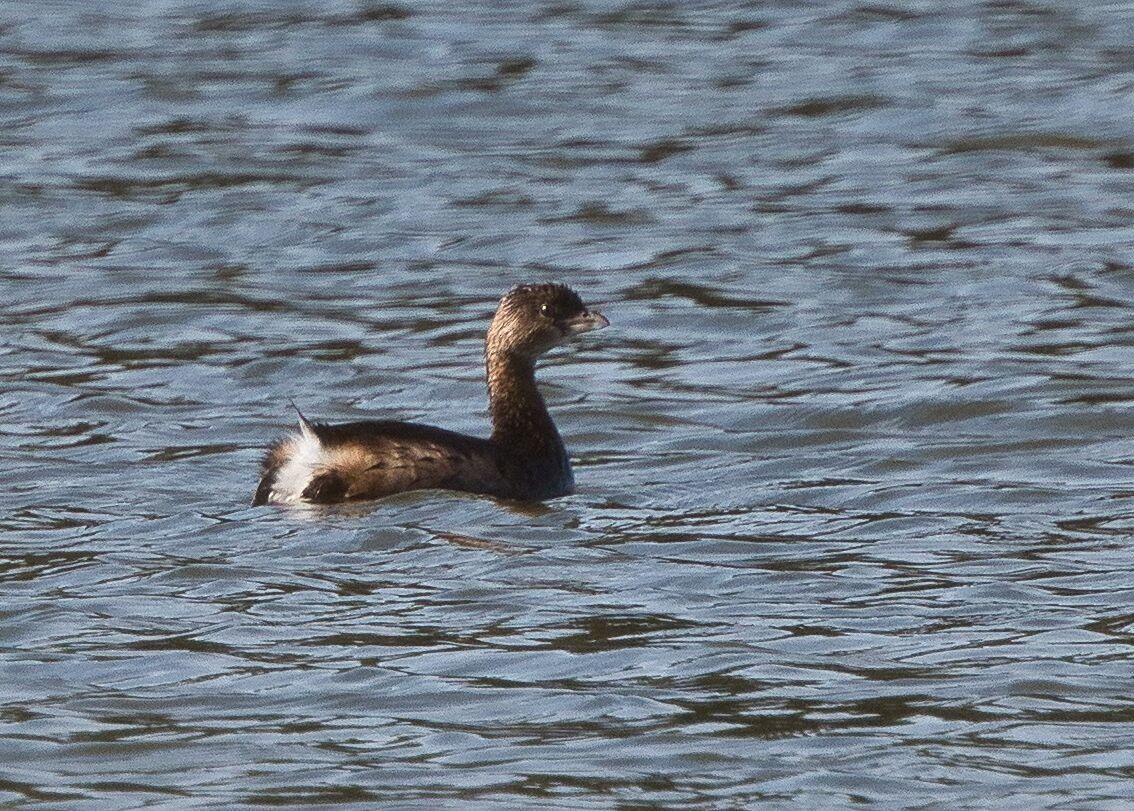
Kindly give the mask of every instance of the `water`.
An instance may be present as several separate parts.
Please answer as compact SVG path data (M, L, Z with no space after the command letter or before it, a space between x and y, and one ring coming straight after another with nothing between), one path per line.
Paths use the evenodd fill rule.
M1127 4L1050 2L661 4L238 3L140 1L132 4L8 3L0 11L0 375L0 805L83 809L349 805L601 808L878 805L887 808L1127 808L1134 794L1134 587L1134 328L1133 12ZM569 281L614 325L547 360L540 380L576 462L577 495L530 507L453 494L410 494L351 509L249 508L261 449L292 421L288 397L321 418L402 417L485 434L480 338L499 294L518 281Z

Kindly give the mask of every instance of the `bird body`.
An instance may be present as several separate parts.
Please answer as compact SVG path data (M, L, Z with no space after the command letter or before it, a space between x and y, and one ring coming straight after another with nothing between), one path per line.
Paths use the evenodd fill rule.
M535 361L542 353L578 334L609 325L603 314L588 311L574 292L561 284L517 286L503 297L487 334L485 355L492 434L487 440L427 425L392 421L363 421L340 424L314 423L300 415L299 431L276 443L267 453L253 504L301 502L326 503L381 497L413 489L448 489L522 500L541 500L573 492L574 479L566 450L535 382Z

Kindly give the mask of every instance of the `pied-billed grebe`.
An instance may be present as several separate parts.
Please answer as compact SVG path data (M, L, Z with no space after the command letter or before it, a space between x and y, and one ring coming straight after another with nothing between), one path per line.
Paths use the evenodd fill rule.
M286 438L269 449L253 504L297 502L326 503L375 498L416 489L449 489L522 500L541 500L571 493L574 486L570 460L535 382L534 369L536 358L575 335L609 325L602 313L588 310L574 291L560 284L519 285L503 296L487 333L485 351L492 434L487 440L424 425L390 421L365 421L333 425L313 423L300 416L299 433Z

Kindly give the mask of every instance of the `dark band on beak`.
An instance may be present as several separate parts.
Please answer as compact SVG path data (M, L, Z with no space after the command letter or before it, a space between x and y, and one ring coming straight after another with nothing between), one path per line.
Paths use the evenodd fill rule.
M597 311L584 311L584 313L564 321L562 327L566 335L573 336L607 327L610 323L604 315Z

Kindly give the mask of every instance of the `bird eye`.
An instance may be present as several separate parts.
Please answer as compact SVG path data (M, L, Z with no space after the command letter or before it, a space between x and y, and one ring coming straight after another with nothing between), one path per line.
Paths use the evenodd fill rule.
M551 305L548 303L543 303L540 307L540 315L547 317L551 317L552 311Z

